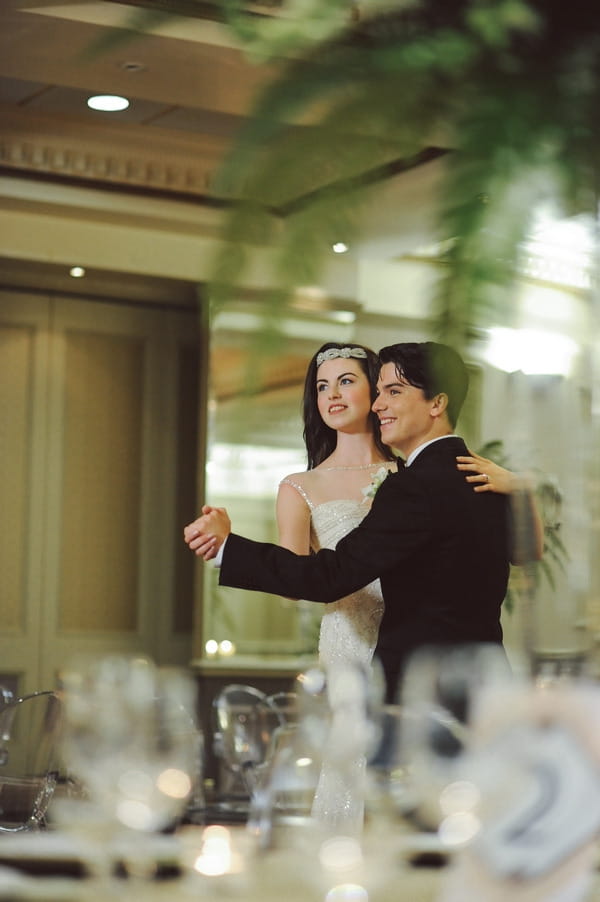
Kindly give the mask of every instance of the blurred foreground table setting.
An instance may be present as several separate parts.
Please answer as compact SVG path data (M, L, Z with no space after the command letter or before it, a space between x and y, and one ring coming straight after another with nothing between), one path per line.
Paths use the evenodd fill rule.
M217 823L216 807L203 802L202 757L206 740L197 728L195 684L188 672L158 668L146 658L113 657L74 664L63 673L60 766L69 779L50 801L46 825L30 821L20 829L0 832L0 899L103 900L182 900L206 897L295 902L469 902L595 902L600 896L598 837L600 818L600 686L580 678L541 683L511 677L493 649L472 647L424 651L410 664L399 705L382 705L377 682L370 673L349 674L348 685L361 696L355 731L337 749L339 768L358 747L364 750L364 829L349 836L315 820L310 814L324 743L330 738L325 675L316 667L298 676L296 718L269 731L264 709L257 720L238 714L230 743L240 758L240 775L247 774L248 800L246 824ZM269 745L269 755L258 763L256 749ZM0 764L0 809L5 788Z

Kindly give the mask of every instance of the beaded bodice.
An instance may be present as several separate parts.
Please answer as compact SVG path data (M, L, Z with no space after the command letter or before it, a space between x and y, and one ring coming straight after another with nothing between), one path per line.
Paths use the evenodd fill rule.
M375 580L367 586L327 606L322 620L319 645L319 653L322 664L328 666L332 661L351 659L369 665L377 639L378 630L384 607L379 580ZM304 498L311 512L311 527L310 544L312 550L317 551L322 548L334 549L340 539L357 526L369 510L368 502L349 499L333 500L314 505L305 488L289 477L282 481L293 486Z
M321 660L326 664L337 658L352 658L366 665L370 662L377 639L378 629L384 608L379 579L361 589L327 606L322 622L319 649ZM322 503L311 511L311 546L316 550L323 548L335 548L339 540L358 525L368 511L368 505L347 499Z

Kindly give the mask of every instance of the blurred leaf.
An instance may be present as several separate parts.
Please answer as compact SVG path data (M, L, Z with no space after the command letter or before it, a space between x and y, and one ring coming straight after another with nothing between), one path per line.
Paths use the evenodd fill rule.
M352 174L369 172L369 161L379 165L416 156L438 134L446 135L451 148L440 206L440 236L453 237L435 303L435 335L461 347L477 325L509 315L521 245L538 202L551 196L567 211L595 208L598 177L596 147L600 132L599 8L579 0L568 11L555 0L445 0L417 0L410 4L364 4L344 27L339 0L319 3L293 2L282 5L293 21L286 24L286 52L297 54L258 99L255 115L235 146L221 177L229 192L275 206L287 222L278 246L277 277L290 287L299 278L319 272L330 244L332 228L359 235L364 204L377 191L373 183L352 181ZM259 43L264 59L281 49L281 32L270 22L253 22L243 17L243 4L234 3L233 24L251 52ZM243 280L242 270L229 272L233 284ZM322 39L311 31L318 23Z
M439 237L450 240L434 305L433 335L461 348L478 326L510 316L521 247L538 202L550 197L567 213L596 210L600 176L597 149L600 138L600 5L579 0L455 0L414 0L410 3L376 0L349 5L345 0L286 0L258 5L239 0L136 0L130 0L137 8L123 33L109 32L95 51L148 30L179 14L223 20L250 59L277 62L280 74L263 89L215 184L220 195L233 201L224 229L224 247L215 264L215 296L233 296L244 281L255 244L273 245L273 274L282 308L299 281L318 278L328 254L333 235L360 235L366 202L373 203L394 171L420 163L425 150L447 151L445 178L439 200Z
M536 480L534 495L539 513L542 519L544 531L542 556L540 560L528 562L526 566L511 567L511 575L505 605L508 611L512 612L520 598L539 590L543 576L552 590L556 589L555 570L564 570L568 557L568 552L559 534L560 523L555 521L560 515L560 506L562 502L562 495L556 482L541 471L536 470L531 474ZM477 453L492 460L507 469L511 468L510 459L505 453L503 440L495 439L484 444ZM552 514L551 522L547 521L550 512ZM547 505L550 498L551 506Z

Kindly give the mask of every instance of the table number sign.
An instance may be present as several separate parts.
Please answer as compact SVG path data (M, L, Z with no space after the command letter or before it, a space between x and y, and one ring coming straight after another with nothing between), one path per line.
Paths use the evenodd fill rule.
M544 689L518 687L481 697L474 723L472 747L465 761L465 776L478 787L480 800L475 814L480 827L469 845L458 853L439 902L465 902L466 898L484 902L587 902L598 854L600 830L600 690L594 686L572 684Z

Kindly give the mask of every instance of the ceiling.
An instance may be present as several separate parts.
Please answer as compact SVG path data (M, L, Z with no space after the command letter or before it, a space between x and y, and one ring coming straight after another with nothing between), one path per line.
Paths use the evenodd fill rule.
M3 0L0 10L0 112L5 124L4 133L19 122L23 131L59 130L114 144L121 142L135 149L156 142L162 147L170 145L169 157L197 153L206 163L202 183L170 187L210 198L209 179L251 107L253 95L271 75L271 69L251 66L239 51L230 45L225 29L217 23L199 18L175 18L168 28L149 34L122 31L140 11L130 4L73 0L57 3L46 0ZM128 110L117 113L94 112L85 105L89 95L98 93L122 94L131 100Z
M231 32L218 20L220 4L193 0L131 0L117 3L106 0L3 0L0 9L0 167L5 170L35 172L39 177L94 183L99 181L142 192L197 199L207 206L218 206L222 201L214 187L214 177L240 127L251 113L254 97L277 73L276 65L255 65L235 46ZM389 239L390 229L421 239L429 224L429 206L415 205L414 190L405 204L396 202L390 219L380 207L372 224L367 223L365 243ZM176 7L188 12L163 21L147 33L124 31L141 12ZM85 102L92 93L116 93L131 99L129 109L115 114L90 111ZM390 166L385 178L404 170L405 162L395 158L391 147L373 164ZM266 0L264 6L249 4L254 14L272 15L277 5ZM314 173L312 191L328 184L325 169ZM426 163L437 155L427 149L416 164ZM410 222L399 222L399 210L410 209ZM385 257L398 252L399 247L385 248ZM298 197L284 197L281 204L297 202ZM295 128L311 127L308 122L294 124ZM403 178L402 192L410 182Z
M146 34L123 31L140 12L136 4L89 0L67 0L57 3L46 0L3 0L0 13L0 101L33 112L75 117L81 121L116 120L150 129L160 127L227 140L232 136L247 113L253 94L271 75L268 67L259 68L246 62L240 51L232 47L225 28L216 23L198 18L174 17L173 23ZM117 114L95 113L86 108L85 102L90 93L122 93L133 101L129 109Z

